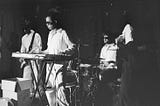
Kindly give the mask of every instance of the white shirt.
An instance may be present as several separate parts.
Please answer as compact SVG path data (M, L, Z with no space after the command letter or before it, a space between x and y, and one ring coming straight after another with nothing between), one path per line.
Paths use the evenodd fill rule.
M44 52L51 54L59 54L61 52L65 52L67 50L72 49L74 44L70 41L65 30L59 29L57 30L51 30L49 33L47 46L48 46L46 51Z
M117 49L118 49L117 45L116 45L112 43L113 44L105 44L101 50L100 57L101 58L105 59L102 61L112 61L116 62L117 53Z
M34 41L33 42L31 51L29 51L29 47L32 39L32 37L34 33L34 32L32 29L30 34L26 34L22 37L21 48L20 52L27 53L27 52L34 53L39 53L42 48L42 44L40 35L37 33L35 33Z
M131 41L133 41L132 32L133 28L128 24L124 27L124 29L121 36L123 36L125 40L125 44L127 44Z

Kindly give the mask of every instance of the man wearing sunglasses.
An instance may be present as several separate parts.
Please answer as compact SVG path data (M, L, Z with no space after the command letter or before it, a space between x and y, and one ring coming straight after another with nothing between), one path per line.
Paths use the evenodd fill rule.
M117 54L117 45L115 43L114 36L112 36L112 34L108 33L110 34L103 34L103 39L104 45L101 50L100 55L100 63L99 68L101 69L99 73L99 79L100 81L97 91L98 92L96 96L96 106L112 106L113 104L113 90L112 90L110 85L112 81L113 82L116 79L117 75L117 66L116 62Z
M110 68L117 68L116 65L117 50L117 45L115 44L115 40L113 36L109 35L111 36L109 36L105 34L103 36L104 40L103 38L104 44L104 45L101 50L100 55L100 59L101 57L100 63L103 67L101 68L107 68L105 69Z
M49 30L48 40L47 45L47 49L43 51L43 53L50 54L58 55L59 54L72 54L72 53L74 49L74 44L70 41L68 36L66 32L66 31L59 27L59 21L57 21L59 18L57 13L50 13L46 16L45 21L46 19L46 25ZM66 95L64 91L65 90L63 84L63 71L65 71L61 68L64 66L63 62L61 63L57 63L52 66L48 62L46 72L46 78L48 77L49 73L49 69L52 69L51 73L49 77L49 80L47 84L47 87L50 88L49 92L48 94L46 90L46 92L47 98L50 106L58 106L56 105L63 106L69 106L69 104L66 98ZM60 70L62 71L59 71Z

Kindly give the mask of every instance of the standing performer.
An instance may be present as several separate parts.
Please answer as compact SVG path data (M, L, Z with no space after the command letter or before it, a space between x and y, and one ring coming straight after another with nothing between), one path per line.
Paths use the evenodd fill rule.
M122 67L121 65L122 69L121 68L122 72L121 80L120 97L120 104L118 105L123 106L127 106L131 105L132 103L130 105L131 100L131 88L130 90L131 86L131 72L132 74L136 66L135 61L135 55L134 57L135 53L134 54L135 50L135 46L133 38L133 28L130 24L126 24L123 30L121 35L116 39L117 44L119 47L118 56L119 60L122 60Z
M49 13L46 17L46 25L47 27L50 31L48 37L47 49L44 51L41 52L48 54L63 54L63 53L67 54L71 54L74 52L72 52L74 48L74 44L70 41L67 35L66 31L60 28L58 28L58 24L59 22L57 21L59 17L58 18L59 13ZM51 69L51 72L48 83L47 84L47 88L51 88L51 89L46 91L47 98L50 106L56 106L54 105L65 106L69 106L69 104L66 98L66 95L64 91L63 77L63 73L64 69L63 70L64 62L60 62L62 63L55 63L51 68L51 64L48 63L47 65L46 74L46 78L47 78L49 74L49 70Z
M160 104L158 98L160 97L159 92L159 85L157 85L159 78L158 64L156 58L156 49L154 40L154 36L150 36L149 40L147 37L149 35L145 34L146 38L141 38L141 36L138 31L136 24L131 23L133 24L126 24L121 35L117 38L117 41L120 48L119 51L119 57L123 60L122 63L122 75L121 79L120 96L120 104L117 106L147 106L145 105L154 106ZM135 25L134 27L132 26Z
M31 25L31 21L28 19L25 20L25 25L24 30L25 34L22 38L21 47L20 52L23 53L39 53L41 50L42 49L41 36L32 29ZM33 79L31 67L28 62L30 60L20 59L21 65L21 67L23 71L23 78L32 79ZM37 81L38 74L35 64L32 60L31 63L33 68L34 74L36 78ZM33 94L33 85L31 88L31 94Z

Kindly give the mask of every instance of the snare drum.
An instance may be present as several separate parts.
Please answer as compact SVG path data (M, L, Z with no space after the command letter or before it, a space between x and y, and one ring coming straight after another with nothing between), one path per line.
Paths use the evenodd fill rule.
M85 76L90 76L91 72L90 67L92 66L89 64L80 64L80 72L81 76L87 77Z
M77 80L78 80L77 72L78 73L76 70L67 70L65 74L64 73L64 78L63 79L66 87L67 86L72 87L72 86L76 86L78 82Z

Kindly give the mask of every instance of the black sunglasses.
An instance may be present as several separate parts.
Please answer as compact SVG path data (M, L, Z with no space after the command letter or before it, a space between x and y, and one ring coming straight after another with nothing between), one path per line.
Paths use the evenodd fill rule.
M46 22L46 24L50 25L54 24L51 22Z
M104 39L108 39L110 37L103 37Z

